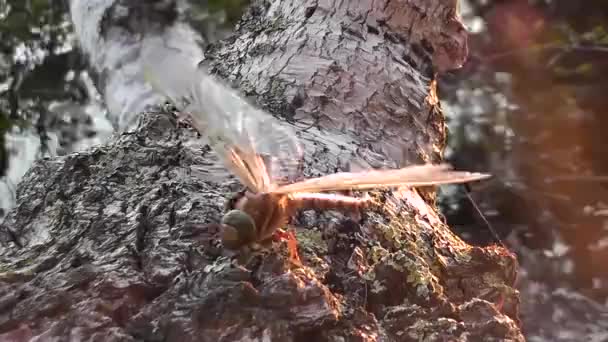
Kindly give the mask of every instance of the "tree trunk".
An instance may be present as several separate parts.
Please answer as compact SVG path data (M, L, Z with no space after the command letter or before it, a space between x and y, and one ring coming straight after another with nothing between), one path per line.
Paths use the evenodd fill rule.
M72 15L83 48L89 53L117 130L126 131L105 145L65 157L38 161L19 184L17 205L2 225L0 340L23 340L36 335L42 339L120 341L305 341L385 341L524 340L518 326L518 293L513 287L518 266L514 256L500 247L470 247L449 231L432 204L424 201L418 191L405 189L382 195L382 207L365 213L360 221L329 212L300 214L294 221L302 265L294 265L285 252L271 253L239 266L221 253L213 223L220 221L224 201L240 185L189 128L177 123L170 114L157 110L140 113L145 106L160 100L141 79L141 59L162 46L149 42L168 41L179 46L179 58L191 62L202 56L196 34L179 21L179 12L161 2L108 1L107 7L72 0ZM391 163L395 166L440 161L445 143L445 126L435 91L434 74L460 66L466 57L466 34L456 15L456 1L327 1L281 0L255 2L247 11L234 36L205 50L211 71L233 82L243 93L252 96L263 109L288 119L299 131L306 148L305 175L332 174L355 156L373 165ZM179 79L180 64L164 66L175 69Z

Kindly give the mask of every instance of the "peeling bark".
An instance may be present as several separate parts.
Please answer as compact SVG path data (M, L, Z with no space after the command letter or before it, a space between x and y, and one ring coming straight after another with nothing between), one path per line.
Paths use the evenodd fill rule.
M223 255L216 229L225 199L240 186L191 128L178 123L169 113L151 111L139 115L135 131L121 134L106 145L61 158L38 161L18 187L18 205L1 225L0 339L28 340L24 337L114 341L146 340L157 341L434 341L523 340L518 323L518 293L513 287L517 269L516 257L500 247L470 247L451 232L433 208L414 190L371 193L380 206L355 219L328 212L306 212L294 218L302 265L291 262L284 244L239 266ZM455 1L256 1L240 24L235 36L205 51L212 70L231 81L270 112L290 119L306 148L304 171L307 177L334 172L356 156L374 164L404 165L422 161L440 161L445 141L445 127L434 89L433 73L460 65L466 56L466 37L455 22ZM102 44L115 28L107 21L96 42ZM97 58L97 70L111 70L105 58ZM128 31L130 40L137 47L137 32Z

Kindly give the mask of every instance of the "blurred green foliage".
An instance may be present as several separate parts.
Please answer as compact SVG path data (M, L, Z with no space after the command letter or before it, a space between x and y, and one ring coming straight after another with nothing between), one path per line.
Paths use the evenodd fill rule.
M212 16L223 12L226 18L226 23L231 26L232 26L242 17L243 11L250 1L248 0L208 0L208 11Z
M190 2L191 10L186 14L191 25L203 35L207 41L211 43L224 38L231 34L234 27L243 15L245 10L249 4L251 0L201 0Z
M73 98L73 88L66 87L66 74L73 69L73 51L71 43L71 28L65 1L41 0L0 0L0 175L4 175L9 166L6 142L6 134L16 127L21 128L32 127L33 121L38 121L36 127L41 137L46 136L41 111L51 101L63 98Z
M0 175L5 174L8 164L8 155L6 145L6 134L16 128L35 128L40 137L42 149L45 149L49 119L45 112L50 103L60 101L70 101L83 102L87 95L82 83L78 81L78 71L86 69L85 60L72 43L74 39L69 16L68 0L0 0ZM222 38L230 31L241 17L250 0L190 0L191 9L187 14L210 41ZM76 76L67 76L74 72Z
M69 32L69 22L67 16L67 9L63 1L41 0L1 0L0 5L0 45L3 53L8 53L13 50L21 44L30 47L38 46L52 48L62 43L61 38L64 38Z
M86 69L86 60L74 45L74 37L69 16L68 0L0 0L0 175L4 175L9 166L6 139L7 132L17 132L22 129L36 130L40 138L43 154L46 150L47 130L53 130L53 123L62 120L49 116L48 108L51 103L70 101L82 103L87 99L87 92L79 76L79 72ZM195 27L207 35L208 41L220 39L230 32L243 13L250 0L192 0L186 15L192 19Z

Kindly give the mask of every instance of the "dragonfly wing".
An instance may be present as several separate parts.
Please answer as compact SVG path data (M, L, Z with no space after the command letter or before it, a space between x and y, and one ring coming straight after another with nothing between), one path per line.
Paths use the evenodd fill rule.
M276 181L296 174L299 161L302 157L302 150L295 137L295 133L282 124L271 115L253 106L241 95L222 81L210 75L204 68L192 63L182 63L176 68L179 74L175 74L176 70L158 67L159 63L149 63L144 66L144 76L154 89L169 98L177 108L191 116L193 126L208 140L209 144L229 170L237 176L246 186L255 191L268 191ZM145 61L178 61L171 53L160 54L164 51L153 51ZM259 156L264 154L266 161Z
M197 68L197 64L203 57L202 52L197 49L196 44L188 44L180 46L176 46L173 44L179 44L179 40L166 41L161 38L148 38L144 40L141 55L141 65L143 78L156 92L166 97L178 108L182 110L192 102L192 75L196 73Z
M244 185L252 191L257 192L262 191L260 183L256 178L255 173L251 171L252 169L251 163L246 156L244 156L237 150L227 148L223 150L218 149L218 154L220 159L228 169L238 177ZM219 155L220 152L223 155Z
M278 193L301 192L313 192L343 190L364 190L406 186L410 187L462 183L489 178L489 174L467 172L452 170L450 165L446 164L435 165L427 164L425 165L412 166L394 170L374 170L352 173L346 172L333 174L279 187L273 191Z
M217 79L201 71L193 91L194 97L189 109L194 125L199 129L204 130L212 148L222 155L229 150L237 150L242 159L247 160L250 170L256 180L257 188L261 191L268 191L277 180L295 175L298 171L299 162L303 155L303 151L297 140L293 131L282 124L270 114L252 105L236 91ZM266 161L260 157L266 156Z

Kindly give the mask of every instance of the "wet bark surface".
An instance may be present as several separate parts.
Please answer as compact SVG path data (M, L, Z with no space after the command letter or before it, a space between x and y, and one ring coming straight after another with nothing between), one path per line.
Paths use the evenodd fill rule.
M478 248L466 244L451 232L431 205L415 189L372 193L376 208L351 217L328 212L305 212L293 218L301 264L290 258L285 241L239 265L226 255L218 241L217 228L226 199L241 186L192 129L161 109L140 114L135 131L119 134L107 144L62 158L42 160L36 163L18 187L18 204L0 227L0 340L26 341L36 335L42 340L157 341L380 341L523 340L518 319L519 296L513 287L518 269L514 255L499 247ZM212 71L231 81L271 113L290 119L306 149L303 171L307 177L343 170L354 156L373 164L391 162L398 165L440 160L445 138L445 128L431 72L458 66L466 52L466 38L453 18L455 3L447 1L321 2L294 1L256 2L245 16L234 37L211 47L206 54Z

